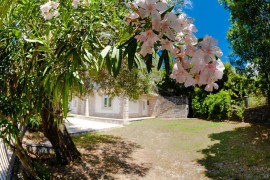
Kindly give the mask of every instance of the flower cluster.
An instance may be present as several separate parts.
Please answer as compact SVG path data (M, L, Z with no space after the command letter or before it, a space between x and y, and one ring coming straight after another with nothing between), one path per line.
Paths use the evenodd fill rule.
M60 16L59 15L59 13L57 9L58 9L59 5L59 3L49 0L48 2L40 6L41 14L44 18L46 20L50 20L54 17ZM72 0L72 5L76 10L78 7L78 6L81 2L81 0Z
M80 0L73 0L72 2L72 6L76 9L77 9L79 4L80 4Z
M134 26L137 34L135 37L138 41L142 43L140 54L144 57L148 54L152 54L152 49L159 50L167 50L175 60L175 63L170 77L180 83L184 83L185 86L200 85L206 85L205 90L207 91L211 91L218 88L218 86L215 82L222 78L224 69L225 69L223 64L219 58L223 55L219 47L217 47L217 41L211 37L207 35L201 40L199 41L194 34L197 30L191 20L187 18L184 13L177 15L167 10L168 6L166 0L136 0L135 2L130 4L133 11L127 16L128 23Z
M41 14L44 18L45 20L49 20L53 18L54 17L60 16L59 15L59 13L57 9L59 7L59 3L52 1L48 1L48 2L40 6Z

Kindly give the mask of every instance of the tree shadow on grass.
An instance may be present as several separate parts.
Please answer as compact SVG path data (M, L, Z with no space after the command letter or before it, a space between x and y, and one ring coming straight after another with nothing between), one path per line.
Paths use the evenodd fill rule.
M116 176L124 177L128 176L132 177L141 178L145 176L149 170L151 165L146 163L137 162L132 156L135 152L141 148L140 146L134 143L126 141L118 137L106 135L92 133L86 135L75 137L74 140L77 146L82 154L82 162L77 162L67 167L59 167L54 170L54 179L115 179Z
M230 131L213 134L209 136L213 141L217 141L217 143L207 148L199 151L206 156L197 162L204 166L207 169L206 176L215 179L270 179L270 126L262 125L252 125L249 127L238 128L232 131Z

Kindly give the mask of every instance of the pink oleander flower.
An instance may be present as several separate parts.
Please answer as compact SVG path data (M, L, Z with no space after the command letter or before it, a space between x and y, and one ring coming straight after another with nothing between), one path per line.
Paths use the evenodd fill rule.
M216 40L210 36L206 35L203 40L204 41L200 42L202 50L203 50L205 54L204 59L205 57L205 62L208 63L216 59L215 57L218 56L216 57L221 57L223 54L219 47L215 46L217 45L217 40Z
M214 77L217 79L222 79L224 73L222 72L225 70L225 66L224 65L220 59L219 58L216 62L216 69L214 73Z
M138 12L141 18L144 18L149 16L156 12L161 12L165 11L167 6L167 2L166 1L152 0L138 0L134 3L140 8L138 8Z
M134 37L139 41L143 43L143 44L141 48L141 54L142 56L146 56L146 54L152 54L152 49L151 51L149 50L153 48L155 41L156 43L159 39L158 35L157 35L150 29L145 32L143 32L136 36Z
M142 43L140 50L140 54L144 57L148 54L152 54L154 48L166 50L171 53L169 54L176 59L172 72L173 73L169 76L178 82L183 83L186 87L198 84L199 86L206 85L205 90L208 91L212 91L218 88L216 81L222 78L225 67L219 58L223 54L217 45L217 41L211 37L207 35L204 38L200 43L194 33L198 31L192 22L192 20L188 19L184 13L177 15L171 12L167 12L164 17L160 14L165 11L167 4L166 0L135 0L135 3L131 3L131 7L134 12L127 17L129 24L136 25L136 31L141 30L141 33L135 37L138 41ZM145 30L146 27L151 29ZM145 19L146 17L150 18Z
M186 29L189 25L189 21L190 22L186 17L185 14L183 14L179 15L179 16L176 21L178 22L176 23L175 24L175 30L179 33L183 32L185 28Z
M72 5L76 10L78 8L78 4L79 5L81 0L74 0L72 1Z
M173 68L172 74L169 76L174 79L178 82L180 83L184 83L185 87L191 86L196 84L194 83L196 83L194 78L186 71L180 63L178 60L174 65Z
M149 42L144 42L146 43L143 43L141 47L140 54L144 57L148 54L152 54L152 51L153 45L149 44Z
M173 30L177 30L175 29L177 26L177 16L174 14L170 12L169 12L164 16L163 20L161 20L159 25L161 26L159 28L161 32L166 34L166 36L172 40L175 40L175 34Z
M205 63L203 57L203 52L199 50L200 51L196 51L190 62L191 66L191 68L190 72L194 74L200 73L201 71L204 67Z
M161 20L161 16L160 13L156 12L155 11L152 15L152 28L157 31L160 31Z
M206 89L209 90L213 90L213 86L215 89L219 87L214 83L214 82L222 78L223 74L223 72L225 68L223 64L220 60L216 60L209 64L205 64L203 69L201 70L199 82L200 85L204 84L208 84L207 85Z
M183 34L189 34L195 32L197 32L198 31L194 24L189 24L185 27L187 28L184 28L183 32L185 33Z
M165 49L169 51L173 54L174 52L174 47L173 42L167 39L161 39L161 44L163 51Z
M196 51L196 49L193 45L187 44L186 47L185 51L183 52L190 57L193 57L195 55Z
M196 37L193 33L189 33L191 34L186 34L183 39L184 43L189 46L193 46L197 44L198 43L198 39Z
M206 91L211 92L214 90L212 89L218 89L219 87L217 83L216 84L214 80L210 78L205 88Z
M41 14L44 18L45 20L49 20L53 18L54 17L55 17L59 16L59 12L57 10L58 6L59 8L59 3L52 1L48 1L48 2L40 6Z

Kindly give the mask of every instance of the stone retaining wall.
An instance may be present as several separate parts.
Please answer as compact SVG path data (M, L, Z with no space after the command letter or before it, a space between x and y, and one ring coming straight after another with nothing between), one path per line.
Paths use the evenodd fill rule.
M267 106L259 106L261 107L250 108L246 109L244 113L244 120L245 122L256 123L270 123L270 120L268 116L267 118L268 111Z
M187 118L189 110L188 101L186 97L167 97L157 96L159 97L154 97L149 100L149 104L150 116L161 118Z

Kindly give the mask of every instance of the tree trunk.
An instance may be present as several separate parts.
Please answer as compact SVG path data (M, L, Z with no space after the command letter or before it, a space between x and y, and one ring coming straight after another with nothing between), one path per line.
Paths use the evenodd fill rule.
M268 116L267 114L269 120L270 118L270 90L268 90L267 93L267 102Z
M72 161L79 160L81 159L81 155L79 151L78 151L69 134L64 124L57 124L55 121L55 115L52 107L50 104L46 104L49 106L43 108L41 116L42 116L42 123L44 135L48 138L52 145L55 151L56 157L57 160L59 164L66 165L70 163Z
M24 174L24 179L38 179L38 172L35 170L33 161L32 160L28 155L26 151L22 146L22 142L20 138L17 138L16 144L10 145L11 142L4 138L3 139L4 141L6 145L7 145L12 149L14 154L16 155L20 162L21 163Z
M19 159L21 163L24 174L24 179L38 179L38 174L34 168L34 164L33 162L27 154L26 152L21 145L15 145L15 150L14 152Z

